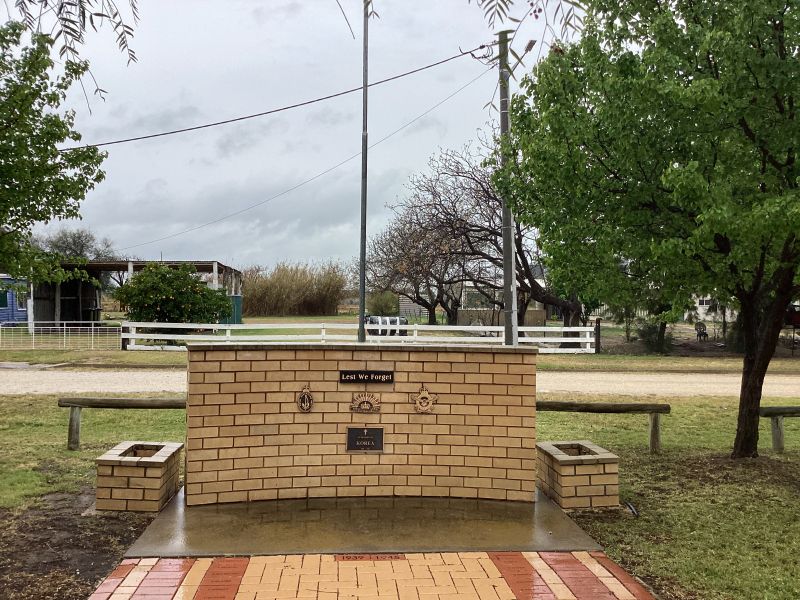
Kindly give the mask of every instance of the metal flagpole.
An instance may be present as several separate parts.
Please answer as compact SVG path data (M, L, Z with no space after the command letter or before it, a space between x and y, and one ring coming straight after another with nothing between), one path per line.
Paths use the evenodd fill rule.
M358 342L366 342L365 323L366 299L365 278L367 237L366 232L367 208L367 164L368 142L368 38L369 12L369 0L363 0L363 88L362 92L363 100L363 107L362 148L361 153L362 163L361 186L361 210L360 233L359 278L359 313Z
M502 226L504 289L503 297L504 311L504 344L514 346L518 344L517 301L516 290L516 272L515 229L513 216L507 200L503 198ZM501 139L506 137L510 129L508 112L509 104L509 85L510 73L508 67L508 31L501 31L499 35L499 78L500 100L500 127ZM501 156L501 167L505 166L506 158L504 152Z

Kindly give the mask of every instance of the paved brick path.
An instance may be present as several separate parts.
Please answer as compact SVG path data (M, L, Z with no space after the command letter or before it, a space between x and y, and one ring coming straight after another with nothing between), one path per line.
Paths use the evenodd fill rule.
M96 600L491 600L654 600L648 592L601 552L467 552L459 553L360 555L308 555L256 556L248 558L149 559L125 559L89 599Z

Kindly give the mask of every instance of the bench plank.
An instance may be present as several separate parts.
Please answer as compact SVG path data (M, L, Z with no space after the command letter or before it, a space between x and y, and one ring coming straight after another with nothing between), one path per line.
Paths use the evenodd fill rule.
M540 411L552 411L613 414L614 413L621 413L669 414L671 410L670 404L656 403L611 403L605 402L601 403L589 402L557 401L552 401L538 400L536 403L536 409Z
M800 417L800 406L769 406L767 407L760 407L759 411L760 417L772 417L776 416L789 417Z
M670 404L656 403L607 403L560 401L549 401L541 400L536 403L537 411L577 412L582 413L607 414L649 414L649 448L651 454L658 454L661 449L661 414L670 414L671 408Z
M97 408L122 409L142 409L146 408L167 409L184 409L186 406L186 398L109 398L87 397L79 397L77 398L59 398L57 406L62 407Z
M78 397L76 398L59 398L57 406L70 408L68 431L68 441L67 446L68 450L78 450L80 446L81 412L83 408L128 409L186 409L186 398L112 398Z

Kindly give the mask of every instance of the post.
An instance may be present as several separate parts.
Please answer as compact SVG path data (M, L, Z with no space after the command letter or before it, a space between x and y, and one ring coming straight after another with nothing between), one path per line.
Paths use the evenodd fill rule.
M361 200L360 233L359 276L359 314L358 343L366 342L365 320L366 305L365 274L366 253L367 185L368 121L368 41L369 7L370 0L363 0L363 77L362 100L363 104L362 111L362 143L361 156L362 160L361 179Z
M595 353L601 353L601 327L600 329L601 318L597 317L595 321L595 328L594 332L595 338Z
M34 285L32 281L28 283L29 291L27 301L27 315L28 333L33 334L35 326L35 318Z
M661 413L650 413L649 416L650 421L649 434L649 446L651 454L659 454L661 450Z
M784 440L784 416L771 416L772 449L777 453L783 453L785 449Z
M219 270L217 261L213 261L212 272L212 289L216 290L219 289Z
M74 451L79 449L80 443L81 413L81 407L72 406L70 410L68 430L68 450Z
M515 230L513 216L507 199L503 197L502 229L504 286L503 301L504 309L505 345L517 346L518 342L517 306L516 297L516 267ZM501 139L507 136L510 128L508 111L509 105L509 84L510 74L508 66L508 31L500 31L499 36L499 79L500 101L500 129ZM505 166L506 162L505 153L501 153L501 167Z
M55 282L54 299L54 314L53 319L56 323L56 326L61 319L61 282Z

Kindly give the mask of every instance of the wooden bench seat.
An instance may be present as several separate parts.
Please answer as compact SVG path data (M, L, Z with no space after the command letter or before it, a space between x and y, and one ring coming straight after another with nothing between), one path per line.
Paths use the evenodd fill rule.
M89 397L71 397L69 398L59 398L57 406L70 408L70 413L68 429L68 450L78 450L80 445L81 410L85 408L120 409L186 409L186 398L111 398Z
M657 454L661 448L661 414L670 414L671 408L670 404L656 403L629 403L621 402L617 403L601 402L596 403L591 402L555 401L538 400L536 404L537 411L573 412L603 414L648 414L650 419L649 432L649 446L651 454Z

